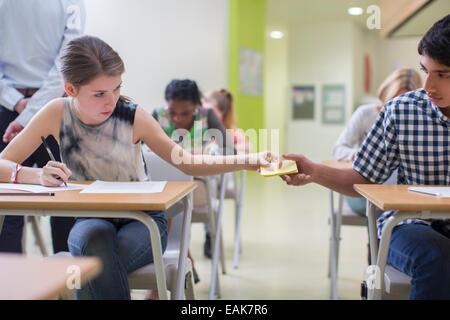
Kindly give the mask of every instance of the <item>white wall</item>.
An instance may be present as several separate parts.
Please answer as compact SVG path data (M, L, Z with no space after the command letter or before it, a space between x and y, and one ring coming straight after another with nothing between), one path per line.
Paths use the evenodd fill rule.
M228 0L191 0L187 1L173 0L85 0L87 14L86 33L98 36L110 44L120 55L125 62L126 72L123 77L123 94L130 96L137 103L149 111L164 104L164 89L172 78L189 78L195 80L203 92L228 84Z
M420 56L417 51L418 44L420 41L421 37L406 37L404 38L398 38L378 40L379 47L377 51L378 59L378 65L377 67L379 71L378 76L375 80L379 85L384 79L386 77L397 68L406 67L415 69L422 77L423 75L419 68Z
M275 26L267 25L266 30L264 70L264 96L265 128L279 130L279 152L286 152L286 127L288 99L287 95L289 86L288 75L289 75L288 44L289 42L287 30L284 26ZM282 31L285 36L281 39L272 39L269 35L272 30Z
M343 129L345 125L322 125L322 115L321 88L322 84L344 84L346 88L346 119L351 111L353 98L353 83L351 22L342 21L321 21L315 24L301 24L289 27L289 79L290 85L315 85L315 120L288 120L287 147L288 152L302 153L315 162L330 159L332 147L338 136ZM287 117L292 116L289 111Z
M315 85L316 93L315 120L290 120L290 101L286 102L287 130L287 151L305 154L314 161L330 160L332 147L345 125L338 125L322 124L322 116L321 85L327 83L343 83L346 87L346 112L345 117L347 122L355 108L365 99L375 98L377 90L382 81L395 69L401 67L411 67L419 71L419 57L416 47L421 37L389 39L380 38L378 30L369 30L358 24L350 21L320 21L314 24L308 23L289 26L289 58L288 71L289 75L288 86L297 85ZM371 93L364 93L364 57L366 53L370 55L372 71Z

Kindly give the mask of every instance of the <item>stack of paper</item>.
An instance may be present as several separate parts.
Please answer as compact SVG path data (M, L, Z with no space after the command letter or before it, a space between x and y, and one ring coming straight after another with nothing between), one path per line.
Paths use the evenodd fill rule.
M274 176L288 174L297 173L298 171L297 166L295 161L291 160L283 160L281 168L278 168L278 163L272 163L271 167L269 168L261 167L260 170L260 174L265 177L269 177Z
M106 193L104 194L115 193L125 194L132 193L158 193L163 191L167 181L156 181L134 182L109 182L101 181L97 180L91 184L79 193Z
M44 192L62 191L71 190L76 190L83 189L87 186L85 185L69 183L68 182L68 186L66 187L62 184L61 186L57 187L48 187L40 185L26 184L1 183L0 184L0 189L7 189L25 191L37 193Z
M439 197L443 197L446 198L450 197L450 187L408 187L408 190L411 191L427 194L432 195Z

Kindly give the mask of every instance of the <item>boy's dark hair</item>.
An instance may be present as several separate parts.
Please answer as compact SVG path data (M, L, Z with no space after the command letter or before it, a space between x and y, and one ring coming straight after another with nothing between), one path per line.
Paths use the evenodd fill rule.
M202 95L195 81L187 79L182 80L174 79L167 86L165 90L165 101L173 100L177 100L190 101L196 105L201 105L201 97Z
M420 55L426 55L435 60L439 63L446 66L450 66L450 15L448 15L443 18L434 24L427 32L424 36L419 43L418 47L418 51Z

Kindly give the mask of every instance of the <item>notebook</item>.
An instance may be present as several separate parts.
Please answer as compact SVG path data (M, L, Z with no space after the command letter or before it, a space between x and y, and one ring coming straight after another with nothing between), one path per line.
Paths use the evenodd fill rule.
M427 194L432 195L439 197L443 197L446 198L450 197L450 187L408 187L408 190L411 191Z
M277 176L280 175L288 174L297 173L298 171L296 164L296 162L292 160L283 160L281 168L277 168L278 163L272 163L272 166L269 168L261 167L260 170L260 174L265 177Z

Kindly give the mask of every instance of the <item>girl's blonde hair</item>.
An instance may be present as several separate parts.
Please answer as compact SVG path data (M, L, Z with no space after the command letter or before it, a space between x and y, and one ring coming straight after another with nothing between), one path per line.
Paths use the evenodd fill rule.
M222 121L226 129L232 129L236 127L236 118L233 101L233 97L229 91L225 89L217 89L206 94L204 99L208 102L214 101L219 111L222 113L223 117Z
M380 86L378 90L377 95L382 104L383 105L398 95L401 90L411 91L422 87L422 80L420 76L414 69L406 68L401 68L396 70L387 77Z

